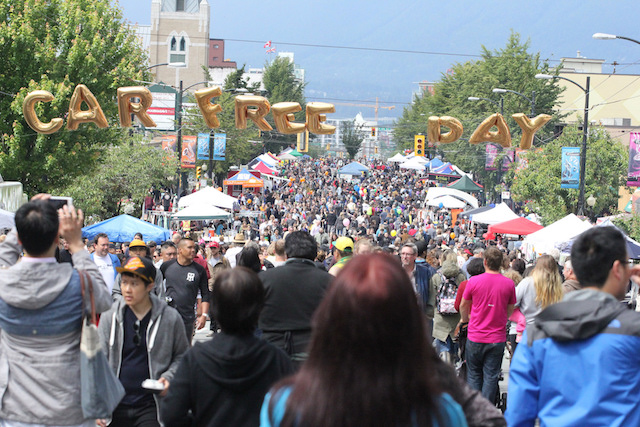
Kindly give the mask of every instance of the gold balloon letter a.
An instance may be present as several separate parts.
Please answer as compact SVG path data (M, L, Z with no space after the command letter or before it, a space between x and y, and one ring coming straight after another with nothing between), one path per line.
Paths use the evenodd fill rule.
M502 147L507 148L511 146L511 138L509 129L502 115L498 113L496 113L484 120L473 133L469 140L469 143L476 144L483 142L491 142L500 144ZM496 126L498 130L494 132L489 130L494 126Z
M107 120L97 100L90 90L83 84L77 85L71 98L68 117L67 129L75 131L80 123L88 123L93 122L100 128L107 128L108 126ZM84 102L89 106L89 110L82 110L81 107L82 102Z

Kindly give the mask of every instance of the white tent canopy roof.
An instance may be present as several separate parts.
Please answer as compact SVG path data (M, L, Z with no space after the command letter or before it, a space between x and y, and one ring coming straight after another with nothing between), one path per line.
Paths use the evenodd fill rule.
M494 208L484 212L482 212L472 216L472 222L473 222L491 225L496 224L518 218L519 216L510 209L506 203L502 202Z
M458 209L463 208L466 206L465 202L459 199L449 195L445 195L432 199L427 202L427 205L431 206L435 206L439 207L442 202L442 208L453 209Z
M288 153L282 153L278 155L278 158L281 160L295 160L298 158L292 155L287 152Z
M278 161L274 159L270 156L267 154L263 154L257 157L257 159L261 161L267 165L272 168L275 168L278 162Z
M464 201L476 209L479 205L477 199L471 195L465 192L456 189L444 187L431 187L428 191L425 201L427 202L432 199L446 195L455 197Z
M415 170L424 171L426 170L426 167L424 163L420 162L419 158L415 157L411 159L406 161L399 166L400 168L405 169L411 169Z
M177 206L181 209L186 208L192 205L208 205L231 210L237 201L237 199L221 192L212 187L205 187L205 188L195 193L180 198Z
M231 217L231 213L211 205L201 204L194 204L172 215L172 219L177 220L205 220L228 219Z
M407 159L399 153L398 153L392 157L387 159L387 162L402 163L406 161Z
M538 231L529 235L524 239L522 247L524 253L531 256L534 252L539 255L547 253L558 247L559 244L569 241L593 226L589 222L580 220L576 215L572 213L561 219Z

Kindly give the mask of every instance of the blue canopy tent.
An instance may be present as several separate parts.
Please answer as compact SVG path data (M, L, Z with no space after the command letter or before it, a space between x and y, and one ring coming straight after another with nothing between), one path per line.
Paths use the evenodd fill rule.
M433 158L435 159L431 160L428 166L431 170L435 169L443 165L444 163L441 159L437 158Z
M92 240L98 233L104 233L108 235L111 242L125 242L133 240L135 233L140 232L143 236L143 240L146 242L151 240L155 241L158 245L172 237L170 231L166 229L128 215L124 214L86 227L82 228L82 236Z
M366 172L370 169L365 166L357 162L353 162L348 164L342 168L338 171L338 174L347 175L355 175L359 176L362 175L362 172Z

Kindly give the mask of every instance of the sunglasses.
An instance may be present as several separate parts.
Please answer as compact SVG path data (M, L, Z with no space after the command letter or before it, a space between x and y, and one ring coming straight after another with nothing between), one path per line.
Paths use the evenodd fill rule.
M140 330L141 324L140 320L136 320L133 326L134 332L135 334L133 338L134 345L139 346L141 343L141 339Z

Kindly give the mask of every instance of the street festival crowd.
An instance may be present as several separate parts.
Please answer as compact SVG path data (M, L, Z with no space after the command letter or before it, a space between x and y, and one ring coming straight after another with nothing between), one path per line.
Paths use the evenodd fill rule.
M453 216L449 210L424 206L429 183L412 172L373 162L370 172L351 182L337 179L335 161L310 159L286 164L281 174L289 179L275 189L241 194L233 221L201 224L216 232L176 231L171 240L158 244L141 235L117 247L104 233L89 241L82 238L83 213L68 205L58 211L40 194L16 211L15 226L0 245L0 427L9 426L461 426L640 426L640 314L622 299L639 278L640 268L628 263L624 236L614 227L593 227L574 240L570 257L560 265L559 253L544 254L530 263L506 239L484 240L482 228ZM85 329L82 320L88 310L100 313L97 329L101 350L122 391L108 412L92 419L82 367ZM498 388L505 357L510 364L507 394ZM150 202L170 209L170 194L156 193ZM210 324L209 339L191 344L195 331ZM98 382L89 384L106 396L118 388Z

